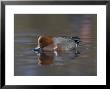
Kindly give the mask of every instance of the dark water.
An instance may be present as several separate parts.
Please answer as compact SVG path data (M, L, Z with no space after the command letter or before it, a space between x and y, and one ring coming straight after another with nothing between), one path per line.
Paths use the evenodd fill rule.
M96 76L97 74L97 34L96 19L96 15L50 15L47 16L47 15L42 16L38 15L15 15L15 22L14 47L15 48L14 51L14 70L15 76ZM40 55L38 55L34 52L31 50L37 46L37 35L41 35L43 34L57 36L63 35L70 36L78 36L81 38L81 42L78 49L72 52L63 53L59 53L57 56L53 53L44 53ZM75 52L78 51L78 54ZM44 29L45 27L45 31Z

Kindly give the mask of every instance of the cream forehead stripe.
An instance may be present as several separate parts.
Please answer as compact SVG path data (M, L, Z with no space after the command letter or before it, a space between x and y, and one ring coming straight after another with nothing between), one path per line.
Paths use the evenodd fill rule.
M40 47L40 40L42 36L39 36L38 39L38 47Z

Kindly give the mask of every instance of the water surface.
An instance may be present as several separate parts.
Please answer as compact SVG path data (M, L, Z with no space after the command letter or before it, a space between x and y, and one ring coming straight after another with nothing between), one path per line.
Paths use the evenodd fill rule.
M96 19L96 15L21 15L17 14L13 17L15 17L15 25L14 44L14 75L17 76L96 76L97 74L97 39ZM38 35L43 35L43 34L47 35L58 36L62 35L71 36L78 36L81 38L81 42L78 49L76 50L80 53L76 54L76 51L64 53L59 53L57 56L53 53L44 53L40 55L38 55L34 52L31 50L37 46L37 39Z

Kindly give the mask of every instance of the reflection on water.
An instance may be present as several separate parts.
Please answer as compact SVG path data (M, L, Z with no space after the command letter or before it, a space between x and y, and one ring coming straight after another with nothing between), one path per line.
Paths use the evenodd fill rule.
M97 74L97 31L96 27L97 23L96 19L96 15L17 15L16 13L15 18L15 25L14 44L14 75L17 76L96 76ZM37 54L31 50L37 46L37 35L43 35L43 34L55 36L66 35L73 36L77 36L81 38L81 42L78 48L78 50L74 50L73 52L61 53L47 53ZM80 51L80 55L79 53Z
M52 53L54 52L47 52L39 53L37 54L37 58L38 64L43 65L49 65L55 63L54 61L58 60L62 60L60 59L64 58L71 60L75 59L75 57L78 57L80 53L76 48L75 50L74 50L71 52L57 53L59 52ZM63 60L64 60L65 59L63 59Z
M93 19L89 16L86 16L84 21L82 22L83 24L81 26L80 31L81 29L80 33L80 37L81 37L83 42L86 43L91 43L91 38L90 40L91 36L91 29L92 31L91 27L92 23L91 25L91 19Z
M38 59L38 64L44 65L48 65L53 63L54 55L53 53L40 53L42 54L38 54L38 58L37 61Z

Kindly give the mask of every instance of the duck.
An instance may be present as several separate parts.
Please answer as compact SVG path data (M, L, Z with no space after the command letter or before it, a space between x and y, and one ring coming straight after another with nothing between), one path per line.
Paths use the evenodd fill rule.
M72 37L70 36L58 36L54 37L50 36L46 36L42 35L43 36L39 36L37 40L37 47L34 48L34 50L36 53L49 52L58 52L69 51L77 48L80 42L80 38L76 36Z

